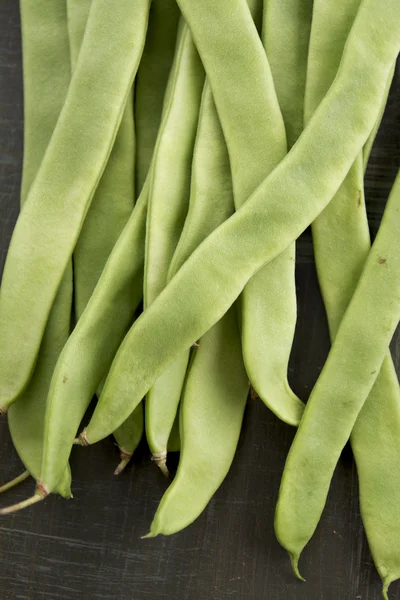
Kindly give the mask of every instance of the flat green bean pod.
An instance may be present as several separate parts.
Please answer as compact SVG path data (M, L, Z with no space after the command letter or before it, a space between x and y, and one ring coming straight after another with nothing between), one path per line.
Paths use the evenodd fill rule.
M348 440L359 413L377 377L391 339L400 317L400 260L397 250L397 243L400 233L400 172L389 198L379 231L369 254L359 282L341 323L324 367L307 404L304 415L287 458L281 484L275 518L275 530L279 541L289 553L295 567L302 550L311 537L317 525L325 503L331 479L342 449ZM386 587L393 574L385 564L377 564Z
M75 292L74 296L75 320L79 319L90 298L112 250L133 209L135 196L134 183L135 134L133 119L133 88L129 95L115 142L82 227L73 255ZM84 35L92 0L68 0L68 27L71 51L71 62L74 70L78 58ZM116 470L119 474L127 464L141 438L143 427L143 410L138 407L130 418L114 433L121 455L121 462Z
M228 148L232 169L234 195L236 209L240 208L257 186L285 155L287 151L285 128L280 110L272 76L259 35L253 23L251 14L243 0L206 1L195 4L187 0L179 0L180 7L192 31L212 88ZM241 327L243 354L247 372L253 387L271 410L287 423L297 426L305 406L292 392L287 380L288 363L293 340L296 321L296 295L294 274L295 248L292 244L279 257L264 268L248 283L240 298ZM251 102L246 94L237 94L237 88L251 91ZM210 23L210 13L213 17Z
M79 319L95 287L107 260L133 209L135 196L134 187L134 177L135 137L133 118L133 93L131 88L129 93L119 129L104 171L99 182L83 224L73 255L74 277L74 297L75 319ZM75 69L84 35L92 0L67 0L68 12L68 25L71 53L72 70Z
M144 44L150 0L120 0L117 8L107 0L94 0L77 66L61 113L42 163L16 225L8 253L0 293L0 407L3 413L25 388L32 374L50 310L94 192L111 151L138 65Z
M114 248L91 298L62 352L53 373L46 410L45 437L40 479L46 481L46 489L52 492L60 473L68 459L78 427L91 400L109 369L114 356L142 298L145 230L147 207L147 185L145 185L130 219ZM126 431L121 435L126 436Z
M21 206L23 206L52 134L65 99L70 79L70 56L68 40L66 0L57 0L49 6L47 2L33 2L22 0L20 4L23 50L24 106L24 154L21 193ZM8 423L14 446L28 471L35 479L39 477L43 443L46 402L52 373L61 350L69 335L72 305L72 271L69 263L56 296L45 330L34 372L28 386L19 398L19 402L12 405L8 413ZM55 491L66 497L70 497L70 472L68 466ZM13 483L18 483L19 477Z
M193 522L204 509L225 478L233 460L240 434L248 390L248 381L243 362L237 318L234 306L202 338L189 370L181 407L181 452L177 475L161 501L151 526L149 537L153 537L159 534L169 535L178 532Z
M229 157L214 102L209 82L206 80L203 91L194 150L192 167L189 208L185 224L172 260L168 275L169 280L174 276L208 235L233 214L234 206ZM216 191L213 193L214 185Z
M55 0L50 8L45 0L37 0L33 3L29 0L20 0L21 31L23 67L24 115L24 141L21 192L21 206L25 203L30 188L35 178L57 122L68 88L71 76L69 42L68 36L66 0Z
M152 0L145 46L135 82L135 102L134 113L136 140L136 158L135 165L136 193L140 193L148 173L160 125L165 91L174 55L180 12L175 0Z
M290 149L297 140L303 130L304 110L308 51L313 7L313 0L293 0L289 1L275 0L264 0L263 27L263 40L271 70L280 107L285 124L288 147Z
M160 534L171 534L184 528L200 514L223 481L232 462L239 438L248 389L248 383L241 353L240 336L235 311L233 307L227 314L202 337L190 363L180 408L181 438L181 451L177 475L161 501L152 524L148 538ZM206 82L203 94L193 161L190 206L184 229L170 270L179 268L207 235L234 212L234 206L229 159L226 146L208 82Z
M328 93L291 151L238 211L208 237L186 262L156 300L135 323L125 338L115 358L92 419L82 436L87 443L93 443L107 436L131 413L154 382L179 353L188 348L222 317L254 274L291 244L325 207L334 195L364 144L377 118L386 81L400 47L400 4L395 0L381 0L377 27L375 0L364 0L348 40L339 71Z
M144 305L145 309L152 303L167 284L168 270L182 231L188 208L190 192L190 182L193 151L205 74L200 58L194 44L188 27L182 18L179 29L175 61L179 64L175 67L182 72L180 85L175 88L175 99L163 121L155 148L150 177L149 200L147 219L144 286ZM145 409L146 436L154 460L167 476L166 459L168 441L176 415L186 373L187 363L186 354L172 364L166 373L157 380L146 396Z
M218 192L222 199L214 201L215 206L209 207L209 199L208 174L214 173L215 168L220 169L221 156L228 160L225 143L221 143L220 137L222 133L208 84L203 95L203 106L198 127L191 185L191 197L188 216L185 221L185 225L168 272L168 281L173 277L183 263L205 237L209 233L225 219L218 221L221 215L221 209L225 210L227 201L226 196L230 189L226 182L226 173L222 185L225 189L225 193ZM181 355L155 384L162 390L158 392L159 404L173 408L177 405L189 358L190 352L188 351ZM165 410L162 410L156 427L152 427L148 420L148 429L154 429L157 434L156 459L168 473L165 466L166 456L166 441L172 415L165 425ZM262 4L261 0L253 0L248 3L253 18L257 24L261 26ZM222 331L225 327L222 323L216 331ZM163 393L166 397L165 402L161 402ZM175 402L171 402L171 397L175 398ZM216 176L221 176L217 171ZM214 338L218 335L215 331ZM221 381L221 389L224 387ZM217 162L214 166L213 160ZM209 221L208 226L205 219Z
M331 337L335 335L363 269L370 247L370 238L364 199L363 184L363 161L361 152L357 157L349 172L332 201L312 224L313 242L318 276L329 321ZM308 63L307 81L304 110L304 119L306 125L328 91L337 73L345 45L362 0L341 0L334 6L325 0L314 0L312 25ZM336 255L340 251L340 260Z
M393 364L389 354L384 361L384 366L358 418L351 437L359 476L361 510L367 535L375 563L383 576L385 586L389 580L386 570L394 580L400 571L397 559L398 554L397 501L400 497L399 478L394 475L400 460L400 422L398 418L400 402L400 391ZM376 132L376 125L367 142L332 201L312 225L317 272L327 313L331 337L333 340L355 289L370 249L370 237L363 191L363 176L367 146ZM347 1L334 6L322 0L315 0L309 58L310 65L307 82L306 117L311 115L332 83L331 79L339 64L347 36L360 2L356 0L352 3ZM388 452L383 453L376 449L375 439L380 439ZM393 502L383 502L380 492L384 488ZM386 102L388 90L387 84L383 101ZM371 425L375 433L371 437ZM389 81L393 75L391 71Z

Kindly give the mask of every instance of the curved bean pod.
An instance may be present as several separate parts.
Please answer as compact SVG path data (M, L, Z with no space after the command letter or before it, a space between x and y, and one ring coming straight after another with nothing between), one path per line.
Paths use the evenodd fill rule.
M21 193L21 207L25 202L30 188L45 152L64 102L70 80L70 56L68 40L66 2L62 0L49 4L38 1L34 3L22 0L20 4L23 50L24 106L24 154ZM39 477L44 436L44 424L47 396L51 378L57 359L69 335L72 305L72 269L69 263L56 296L43 337L35 369L27 387L19 397L19 402L12 405L8 413L8 424L15 449L30 474L35 478ZM66 497L70 497L70 472L68 466L55 491Z
M46 0L37 0L34 4L28 0L21 0L20 5L23 68L24 120L23 166L20 199L23 206L39 168L57 122L69 86L71 74L69 45L67 23L66 0L57 0L49 7Z
M145 309L152 303L167 284L168 270L182 231L188 208L193 151L205 74L201 61L192 39L189 29L182 18L178 33L176 60L182 73L182 82L178 89L180 94L175 93L175 100L163 123L156 145L150 180L149 203L147 220L144 287L144 303ZM187 368L187 354L184 354L157 380L146 396L145 408L146 437L155 461L164 473L168 475L166 464L167 446L177 411Z
M235 311L232 307L225 316L202 337L189 367L180 409L181 429L181 452L177 475L162 499L155 515L148 538L160 534L172 534L186 527L202 512L224 479L232 462L239 438L248 391L248 383L241 353L240 336ZM178 269L206 237L234 212L233 194L228 153L208 82L206 82L203 94L193 162L190 206L184 229L170 270Z
M285 125L288 146L289 150L297 140L303 130L304 108L304 100L306 84L307 62L313 4L313 0L298 0L284 3L280 0L264 0L263 27L263 40L271 70L280 107Z
M369 546L375 565L382 580L384 596L387 600L387 592L390 584L400 577L400 569L398 549L399 532L398 521L398 512L400 489L399 467L400 463L399 433L400 429L400 394L398 378L391 357L387 355L372 389L354 425L350 440L356 463L359 482L360 504L361 514ZM379 437L384 443L373 443Z
M105 169L96 190L73 253L75 292L74 296L75 320L79 319L90 298L113 248L131 214L134 204L134 168L135 148L133 114L133 90L129 94L119 129ZM72 69L76 66L83 38L92 0L68 0L68 26L70 42ZM143 412L137 409L134 415L113 434L124 458L117 470L122 471L136 447L136 440L140 441L143 425Z
M62 352L54 370L47 403L44 444L40 480L46 482L46 489L52 493L60 472L67 462L78 427L91 400L109 369L114 356L142 298L145 230L145 224L147 209L147 185L145 185L133 211L132 215L114 248L91 298ZM123 423L121 421L112 433Z
M230 204L231 198L227 199L225 194L230 193L230 185L226 184L227 178L225 173L225 193L219 190L220 199L214 202L213 206L209 208L209 199L208 173L220 177L221 160L225 163L228 159L225 143L221 143L220 137L222 133L208 83L203 93L201 114L197 132L192 174L191 193L189 212L185 221L185 225L168 272L168 282L204 238L229 216L226 211ZM191 351L187 351L179 357L158 381L163 383L166 390L171 388L171 383L177 380L176 373L180 374L182 384ZM248 3L253 18L260 29L262 17L262 2L258 0L252 0ZM164 434L164 444L159 446L157 457L158 462L164 464L166 460L166 450L161 450L165 445L166 434ZM158 433L158 440L160 440L160 434L165 426L162 418L157 429ZM170 403L170 393L166 399ZM222 331L223 325L216 329ZM214 173L216 167L218 173ZM170 439L168 445L168 451L170 444Z
M381 0L377 27L375 0L364 0L347 43L338 74L328 93L291 151L241 208L202 243L145 313L137 320L125 338L115 358L97 406L88 427L82 434L87 443L94 443L111 433L133 410L154 382L179 353L188 348L225 314L251 277L265 264L273 259L292 243L328 204L363 146L376 120L381 103L383 90L392 65L400 47L400 4L395 0Z
M136 193L140 193L148 173L156 141L161 120L164 96L176 45L177 31L180 13L175 0L152 0L146 41L135 84L135 103L134 114L136 138L136 156L135 167Z
M150 0L120 0L118 10L106 0L94 0L77 66L65 102L45 156L16 225L8 253L0 293L0 407L3 413L25 388L32 374L50 310L94 192L111 150L143 48ZM87 121L91 122L91 127L84 127Z
M234 306L202 338L189 370L183 397L181 411L182 446L177 474L161 501L151 526L149 537L154 537L159 534L170 535L179 531L194 521L204 509L225 478L233 460L240 434L248 390L248 381L243 362L237 318Z
M398 478L394 476L400 457L398 442L400 438L400 421L396 417L399 413L400 391L390 354L388 354L381 372L358 418L351 437L359 476L361 510L368 539L375 562L387 584L387 572L394 580L400 572L397 543L400 533L396 527L397 508L390 510L400 496ZM331 337L333 340L355 289L370 249L369 229L363 194L363 178L366 148L376 130L376 125L367 142L333 200L312 225L316 265L322 294L326 308ZM334 70L338 68L346 38L360 1L344 2L342 6L328 4L320 0L315 0L309 58L310 64L307 86L306 116L312 114L331 84ZM388 450L383 457L372 440L377 438L385 440L385 446ZM394 504L382 501L382 496L375 491L383 489L387 491ZM385 104L388 91L388 84L383 95ZM374 437L369 435L373 423ZM391 82L393 69L388 77ZM382 544L382 532L386 535Z
M173 257L168 274L168 280L173 277L203 241L209 235L222 223L232 215L234 211L232 185L230 173L230 164L225 141L215 106L209 82L205 81L202 97L193 157L189 208L185 224ZM213 193L214 185L217 193Z
M91 296L111 252L129 218L134 206L134 166L135 148L133 114L133 94L132 87L129 93L119 129L106 166L98 185L78 238L73 254L74 276L74 296L75 318L79 319ZM68 0L68 21L72 66L74 71L78 59L92 0Z
M285 129L268 62L250 13L243 0L193 3L188 0L179 0L180 7L192 31L211 84L231 160L235 205L238 210L262 180L279 162L287 152ZM297 313L294 271L295 246L291 245L274 261L261 270L246 286L239 300L243 354L248 376L257 393L276 415L289 424L297 425L304 409L303 403L294 395L287 381L288 362L293 341ZM246 94L237 94L237 88L251 91L251 103ZM210 13L212 23L217 25L210 26Z
M313 240L318 277L322 292L329 289L329 293L323 295L329 321L331 337L335 335L363 269L370 247L370 238L363 192L363 161L360 153L332 201L312 225ZM339 67L346 41L362 0L343 0L334 6L325 0L314 0L313 19L310 43L304 111L304 120L306 125L327 93L335 77ZM341 260L336 258L336 252L341 252ZM339 218L341 225L337 224Z
M380 229L369 254L359 282L341 323L325 365L308 401L304 415L287 458L281 484L275 518L275 529L279 542L289 553L295 568L301 551L309 540L317 525L325 503L331 479L342 449L348 440L358 415L377 377L391 339L400 317L400 260L396 246L400 233L400 172L389 198Z

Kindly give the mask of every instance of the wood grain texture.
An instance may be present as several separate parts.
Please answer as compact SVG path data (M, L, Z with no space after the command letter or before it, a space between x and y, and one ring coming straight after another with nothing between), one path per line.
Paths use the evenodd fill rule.
M0 519L0 599L5 600L187 600L374 600L380 599L380 582L372 563L359 514L356 472L350 450L346 448L336 472L322 522L302 558L302 570L308 581L303 585L292 577L287 557L276 541L273 529L273 513L285 458L295 431L278 421L259 401L249 400L243 431L235 462L226 481L197 522L186 530L170 538L139 540L147 530L167 482L150 461L147 448L143 443L132 466L118 480L112 474L118 458L114 444L110 439L92 448L74 448L72 459L74 500L68 501L53 497L29 510ZM18 212L22 154L23 114L18 0L3 0L0 4L0 271L3 265L10 238ZM329 346L325 316L318 289L313 261L310 235L307 231L298 244L297 282L299 301L299 320L290 369L290 379L296 392L303 398L307 396L324 362ZM400 73L398 67L382 127L373 150L366 178L367 200L372 232L376 232L385 201L400 162ZM5 420L0 420L0 482L7 481L22 470L12 445ZM0 499L4 503L25 498L32 491L33 483L28 481ZM400 345L398 335L392 344L396 363L400 367ZM391 599L400 600L400 583L392 585Z

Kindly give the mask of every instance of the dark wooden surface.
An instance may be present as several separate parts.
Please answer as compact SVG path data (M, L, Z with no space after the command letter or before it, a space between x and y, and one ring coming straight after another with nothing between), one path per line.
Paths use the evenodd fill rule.
M242 435L234 464L224 484L195 524L174 537L142 541L167 483L149 459L146 445L142 446L132 466L118 479L112 475L118 454L110 439L92 448L73 450L72 461L74 499L70 501L51 496L44 504L0 520L0 600L164 600L336 600L379 600L380 582L372 563L359 514L356 471L349 448L345 450L334 477L328 502L320 526L303 555L301 566L308 582L303 584L294 579L285 553L276 542L273 529L273 513L285 458L295 431L278 421L260 402L249 401ZM1 0L0 8L0 271L18 211L22 151L23 112L19 13L17 0ZM306 233L299 242L297 275L299 303L299 321L290 371L291 384L301 397L306 398L322 366L329 347L324 311L320 299L312 257L310 236ZM367 197L372 231L376 231L385 201L400 162L400 74L398 69L382 127L375 145L366 178ZM6 481L21 472L21 465L12 445L5 420L0 421L0 481ZM32 480L5 496L4 501L24 499L32 490ZM399 582L392 586L391 598L400 600L400 586ZM393 348L396 363L400 366L400 347L394 340Z

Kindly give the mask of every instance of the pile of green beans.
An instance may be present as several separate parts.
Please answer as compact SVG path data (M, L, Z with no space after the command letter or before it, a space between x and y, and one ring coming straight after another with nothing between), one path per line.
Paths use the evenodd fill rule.
M364 172L383 115L400 48L400 1L394 0L237 0L53 0L20 0L22 25L25 135L20 214L9 247L0 290L0 414L7 414L12 440L26 470L0 488L3 493L31 475L36 483L34 496L0 509L0 515L16 512L56 493L70 499L73 481L68 462L73 445L87 446L113 434L121 455L115 473L125 470L144 434L153 460L168 478L168 452L180 452L177 472L160 503L146 538L176 533L195 521L223 482L234 459L250 388L281 421L298 428L285 465L276 509L275 532L300 579L299 558L321 518L333 473L344 445L350 440L358 470L361 512L371 552L387 598L389 584L400 576L400 387L388 347L400 317L400 173L394 183L377 236L371 246L364 193ZM310 224L319 283L333 346L306 405L290 389L288 367L296 324L295 243ZM81 423L93 398L94 412L89 423ZM387 443L377 447L375 436Z

